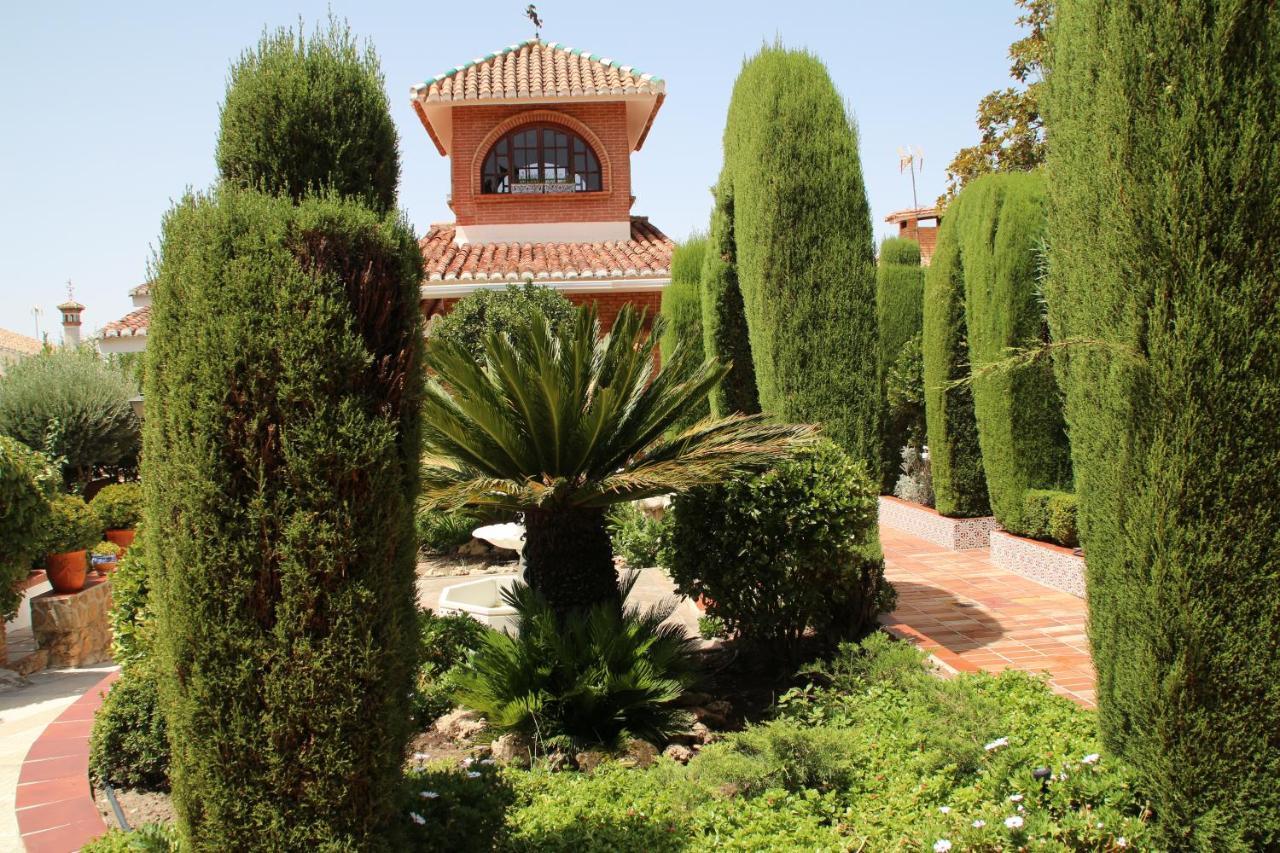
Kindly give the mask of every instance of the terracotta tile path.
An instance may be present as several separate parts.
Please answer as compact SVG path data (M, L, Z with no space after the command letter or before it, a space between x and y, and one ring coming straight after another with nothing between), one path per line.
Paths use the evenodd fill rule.
M990 562L988 548L954 552L885 525L880 530L886 561L886 574L898 590L898 608L880 619L889 632L909 640L957 671L1020 669L1031 672L1049 671L1053 690L1091 708L1095 705L1094 676L1085 630L1086 609L1084 600L999 568Z

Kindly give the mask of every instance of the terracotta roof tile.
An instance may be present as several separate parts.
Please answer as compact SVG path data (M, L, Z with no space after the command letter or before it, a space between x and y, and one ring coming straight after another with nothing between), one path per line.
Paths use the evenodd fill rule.
M41 342L35 338L5 329L0 328L0 350L30 355L38 353L42 347Z
M455 281L496 281L532 279L666 277L669 273L674 243L644 217L632 217L630 240L589 243L511 243L455 244L455 226L451 223L434 225L420 241L425 261L427 283Z
M101 337L125 337L146 334L152 307L148 306L134 310L119 320L106 324L101 331Z

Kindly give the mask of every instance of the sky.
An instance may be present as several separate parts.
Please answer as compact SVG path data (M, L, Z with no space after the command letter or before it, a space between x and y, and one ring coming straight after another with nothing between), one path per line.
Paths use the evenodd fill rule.
M215 179L214 148L229 63L269 28L322 21L330 9L377 48L399 132L402 169L399 201L417 232L452 217L446 203L449 163L433 146L410 106L409 87L454 66L534 35L521 0L405 3L302 0L89 3L49 1L17 4L5 11L9 36L0 61L0 282L0 327L34 336L33 305L43 309L39 330L55 342L62 336L57 311L70 279L84 312L86 334L132 310L127 290L146 279L164 213L189 188L206 189ZM768 41L808 50L823 59L858 123L861 158L877 239L894 233L884 216L913 204L910 175L899 172L897 148L910 145L924 150L923 169L917 176L919 204L931 204L945 186L945 168L957 150L977 141L976 107L983 94L1009 85L1007 49L1019 34L1013 0L917 0L911 3L726 0L658 0L614 6L579 0L541 0L542 37L613 58L665 79L668 94L642 150L632 155L634 208L677 241L708 226L712 186L720 169L723 124L732 86L743 61Z

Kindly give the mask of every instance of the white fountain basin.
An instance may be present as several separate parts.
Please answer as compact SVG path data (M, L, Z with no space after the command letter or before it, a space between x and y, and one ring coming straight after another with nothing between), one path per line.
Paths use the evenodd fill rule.
M524 526L516 523L505 523L482 526L472 531L472 535L476 538L487 541L496 547L521 552L523 548L525 531Z
M464 614L487 626L514 636L518 630L518 612L503 600L501 592L511 587L519 578L515 576L470 581L445 587L441 592L437 609L440 614Z

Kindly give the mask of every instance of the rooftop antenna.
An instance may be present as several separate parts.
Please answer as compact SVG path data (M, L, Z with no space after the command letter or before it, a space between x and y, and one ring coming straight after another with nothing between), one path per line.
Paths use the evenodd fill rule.
M66 283L67 301L70 302L74 302L74 290L72 280L68 279Z
M537 12L535 4L529 4L525 11L525 16L532 22L535 27L535 40L540 39L540 30L543 26L543 22Z
M913 209L919 209L915 176L917 168L923 170L923 150L918 146L907 146L906 148L900 147L897 150L899 157L899 172L910 169L913 195Z

